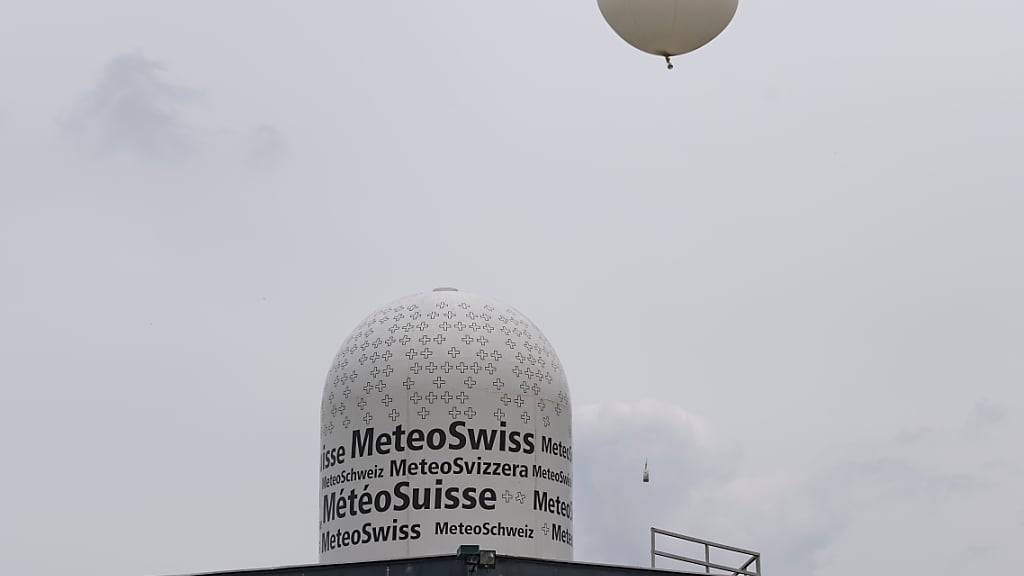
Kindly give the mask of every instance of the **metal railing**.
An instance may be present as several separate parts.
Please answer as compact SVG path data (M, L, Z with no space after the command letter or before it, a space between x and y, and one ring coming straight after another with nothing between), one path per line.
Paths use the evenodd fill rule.
M712 574L712 570L718 570L722 574L728 574L732 576L761 576L761 554L756 552L692 537L652 527L650 532L651 544L651 568L655 568L656 557L667 558L704 567L706 574ZM704 560L692 558L658 549L656 545L656 535L661 535L697 544L704 547ZM722 550L745 556L745 560L740 566L736 567L711 562L711 549Z

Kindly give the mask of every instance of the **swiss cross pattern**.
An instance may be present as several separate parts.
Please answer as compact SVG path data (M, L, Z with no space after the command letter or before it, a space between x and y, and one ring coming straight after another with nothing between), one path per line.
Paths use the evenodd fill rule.
M566 436L570 435L570 401L561 365L549 343L539 330L516 310L463 292L447 291L412 296L379 309L361 322L341 346L328 373L324 390L321 433L325 438L354 426L372 426L379 420L423 426L428 419L441 425L453 420L483 419L480 425L504 423L510 428L524 430L558 430ZM356 391L357 423L346 416L346 402ZM431 405L444 407L439 411L431 410Z

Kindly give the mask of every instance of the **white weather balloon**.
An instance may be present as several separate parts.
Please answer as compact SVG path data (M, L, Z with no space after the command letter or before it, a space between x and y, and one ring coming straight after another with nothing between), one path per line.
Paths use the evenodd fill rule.
M690 52L707 44L722 32L732 20L738 5L738 0L598 0L600 11L613 30L628 43L645 52L664 57L672 68L670 57Z

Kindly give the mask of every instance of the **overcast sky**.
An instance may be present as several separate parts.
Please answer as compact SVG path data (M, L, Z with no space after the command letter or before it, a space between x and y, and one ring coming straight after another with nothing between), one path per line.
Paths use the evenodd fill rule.
M606 27L593 0L300 2L0 2L0 573L141 576L316 562L319 410L323 380L337 347L366 313L398 297L448 284L516 305L544 331L566 366L576 415L576 560L642 564L650 524L763 551L766 574L781 576L1008 571L1024 537L1024 181L1020 166L1024 128L1024 7L1009 1L742 2L733 25L708 47L676 61L675 71L627 46ZM639 483L645 457L654 481Z

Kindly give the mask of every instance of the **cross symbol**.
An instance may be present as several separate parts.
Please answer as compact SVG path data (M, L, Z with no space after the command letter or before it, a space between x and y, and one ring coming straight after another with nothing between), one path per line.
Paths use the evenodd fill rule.
M357 404L361 410L365 410L366 405L367 403L365 399L366 398L360 398Z
M360 365L364 365L367 360L368 360L368 356L366 354L362 354L358 359Z
M347 429L350 426L351 422L351 421L347 416L343 421L342 423L343 427Z
M437 394L433 391L428 392L428 393L425 398L427 399L428 403L432 404L436 401L437 397Z
M431 337L427 335L423 334L418 340L420 344L425 346L431 341Z
M449 413L452 418L453 419L457 419L461 414L461 412L458 407L453 406L449 412Z
M517 352L515 356L518 362L523 363L526 359L526 357L521 353L523 352Z
M561 404L556 404L554 408L555 413L558 415L560 415L561 414L562 406Z
M482 369L482 368L478 362L474 362L469 368L474 374L479 374L479 373Z
M429 416L430 412L425 406L420 408L418 415L422 418L420 419L425 419Z
M496 411L492 414L494 415L496 420L500 422L504 422L505 420L505 413L499 408L500 409L496 409Z
M370 375L375 378L380 374L380 370L379 367L374 366L370 371Z
M381 403L385 405L385 407L388 407L393 402L393 398L388 394L387 394L381 399Z
M535 382L531 387L531 389L534 393L534 395L539 395L540 391L540 389L539 385Z
M489 375L493 375L496 371L495 367L492 363L488 363L485 368L485 370Z
M488 340L485 336L481 335L477 339L478 344L482 346L486 346L488 344Z
M369 394L372 387L372 385L368 380L365 385L363 387L364 393Z
M502 358L502 354L496 350L493 350L490 355L492 359L496 361L501 359Z
M481 361L486 360L486 359L488 355L484 349L479 349L476 355Z
M418 362L416 362L410 366L409 371L413 373L414 374L419 374L419 372L423 369L422 365Z
M509 490L505 490L501 497L506 503L510 503L513 498L512 494Z
M457 357L461 352L454 346L453 346L449 349L448 353L453 359Z
M394 408L392 408L389 414L390 419L394 422L395 421L399 418L400 414L398 410Z
M410 378L412 377L406 377L403 381L403 386L408 390L415 386L415 381Z
M451 324L445 321L446 322L442 322L439 326L439 328L446 332L447 332L447 330L451 328Z
M432 374L438 369L438 367L435 363L431 361L426 367L427 371Z
M461 391L456 397L460 402L461 404L465 404L466 400L469 398L465 391Z
M423 397L418 393L420 392L416 391L409 397L411 401L415 404L418 404Z
M429 326L428 322L422 321L418 324L417 323L417 328L421 331L425 331Z
M450 403L453 398L453 397L450 391L446 391L441 395L441 399L447 404Z
M375 386L378 392L382 392L387 386L382 380L378 380L378 382Z
M473 343L475 341L474 340L470 335L466 334L461 339L467 346Z
M431 320L435 319L440 315L435 311L431 311L431 312L427 314L427 318L431 319Z
M462 331L466 328L466 324L461 321L459 321L454 325L457 330Z
M539 410L544 411L546 407L546 402L542 399L538 401L537 405L539 409Z
M492 384L496 390L498 390L502 389L504 385L503 381L499 378L498 377Z
M364 422L364 424L368 424L369 422L373 420L373 416L369 412L365 412L362 418Z
M470 329L475 332L475 331L479 331L480 327L480 325L474 321L469 326ZM472 315L468 315L472 321L477 316L474 314L470 314Z
M425 358L423 359L428 359L433 355L433 351L428 348L429 347L424 347L422 351L421 350L421 355Z
M395 338L391 335L389 335L389 337L385 340L385 344L390 347L392 345L396 342Z
M460 362L456 367L460 374L465 374L468 368L468 365L464 362Z
M409 349L406 354L406 356L410 361L414 359L417 355L417 353L415 349Z
M546 415L542 418L545 427L549 427L550 425L550 417Z
M528 382L523 381L520 385L520 387L523 392L524 393L528 392L529 388L529 386Z
M515 400L515 404L520 408L526 403L521 395L517 395Z
M506 406L508 406L511 401L511 400L510 396L506 393L505 392L500 399L502 403Z
M516 494L515 499L522 505L525 501L525 496L521 491L517 491Z
M528 413L524 411L521 415L521 419L524 423L524 424L529 422L531 418L530 417Z
M446 380L440 376L437 376L434 380L433 382L437 388L440 388L446 384Z
M434 339L435 343L439 345L443 344L446 340L446 338L444 334L438 334L437 333Z
M447 374L451 372L451 371L454 367L450 362L446 360L444 364L441 365L441 369Z
M385 350L381 357L385 362L389 361L393 356L393 353L389 350Z
M447 319L451 320L451 319L455 318L456 314L452 311L449 311L444 314L444 315Z
M351 388L347 385L343 390L343 395L346 399L350 396L351 392Z
M550 528L548 524L545 524L542 529L543 533L547 536L549 534L550 530Z
M468 419L473 419L477 413L472 407L468 407L465 411L464 413Z
M464 382L464 383L466 387L471 389L477 384L476 380L472 377L468 377Z

